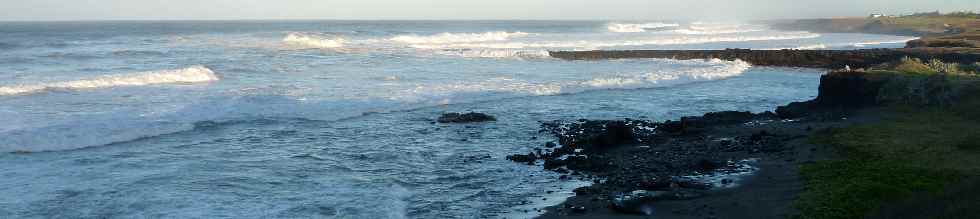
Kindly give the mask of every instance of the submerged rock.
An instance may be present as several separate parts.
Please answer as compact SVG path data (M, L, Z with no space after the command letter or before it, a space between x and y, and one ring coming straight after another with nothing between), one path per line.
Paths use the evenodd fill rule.
M481 113L471 112L466 114L458 113L447 113L442 115L437 121L440 123L470 123L483 122L496 121L496 117Z

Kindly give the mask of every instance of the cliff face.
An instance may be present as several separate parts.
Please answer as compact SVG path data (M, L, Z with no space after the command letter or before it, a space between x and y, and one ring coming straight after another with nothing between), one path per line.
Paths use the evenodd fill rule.
M776 112L781 118L799 118L819 109L855 109L865 107L896 105L931 106L944 106L955 105L957 100L964 95L975 93L978 89L974 86L976 78L958 78L941 75L919 75L900 73L876 72L835 71L821 77L818 97L811 101L792 103L786 106L779 107Z
M858 50L759 50L737 49L715 50L637 50L615 51L553 51L549 53L552 57L569 60L619 59L632 58L698 59L710 59L714 58L726 60L732 60L739 59L760 66L801 67L839 69L848 66L852 68L866 68L907 57L918 58L923 60L938 59L950 63L973 63L980 59L980 51L973 49L934 48L921 48L917 49L880 49Z
M876 105L880 103L878 100L879 93L887 82L887 78L859 72L831 72L821 77L819 88L818 97L812 102L816 105L826 107L863 107Z

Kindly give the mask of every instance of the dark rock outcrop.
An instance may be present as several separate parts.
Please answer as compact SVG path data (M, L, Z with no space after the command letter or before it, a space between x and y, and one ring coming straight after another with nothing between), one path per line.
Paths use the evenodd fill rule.
M844 71L842 72L832 72L822 76L819 88L818 96L814 101L818 106L827 107L849 107L853 108L871 106L879 104L878 98L880 90L888 78L881 75L863 73L865 72L850 72Z
M447 113L442 115L437 121L440 123L470 123L483 122L496 121L496 117L481 113L472 112L463 114L459 113Z
M980 59L980 53L975 50L964 49L921 48L923 49L877 49L855 50L760 50L738 49L714 50L634 50L612 51L550 51L550 56L561 59L574 60L615 59L638 58L658 58L688 60L693 59L703 59L742 60L760 66L798 67L840 69L847 67L855 68L867 68L907 57L918 58L924 60L938 59L948 63L956 63L971 64Z

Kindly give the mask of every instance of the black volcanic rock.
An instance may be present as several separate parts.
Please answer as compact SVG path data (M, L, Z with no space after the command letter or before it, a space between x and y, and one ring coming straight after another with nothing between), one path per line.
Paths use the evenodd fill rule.
M759 66L803 67L812 68L841 69L846 67L857 68L866 68L907 57L918 58L924 60L938 59L948 63L972 64L980 59L980 54L969 50L938 49L928 48L911 48L907 49L874 49L852 50L754 50L744 49L706 50L633 50L611 51L549 51L550 56L561 59L572 60L616 59L637 58L662 58L683 60L704 59L741 60Z
M442 115L437 121L440 123L472 123L481 122L496 121L496 117L481 113L472 112L463 114L459 113L447 113Z
M785 119L791 119L800 118L808 115L815 107L812 101L805 102L794 102L789 104L785 106L780 106L776 109L776 113L780 118Z

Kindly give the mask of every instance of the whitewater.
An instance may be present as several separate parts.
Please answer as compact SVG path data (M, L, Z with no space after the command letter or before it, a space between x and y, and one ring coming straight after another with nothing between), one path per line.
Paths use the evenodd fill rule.
M565 190L585 182L558 181L555 173L506 161L506 155L526 152L555 139L538 131L538 121L631 118L663 120L721 110L763 111L790 102L814 97L820 70L757 67L740 60L675 60L657 59L570 61L551 58L548 51L626 49L848 49L900 47L909 37L861 34L836 34L773 30L758 24L675 21L353 21L211 22L158 22L0 23L0 144L0 218L322 218L467 218L530 217L536 214L521 203L553 204L536 195ZM499 122L458 126L432 123L441 113L477 111L497 116Z

